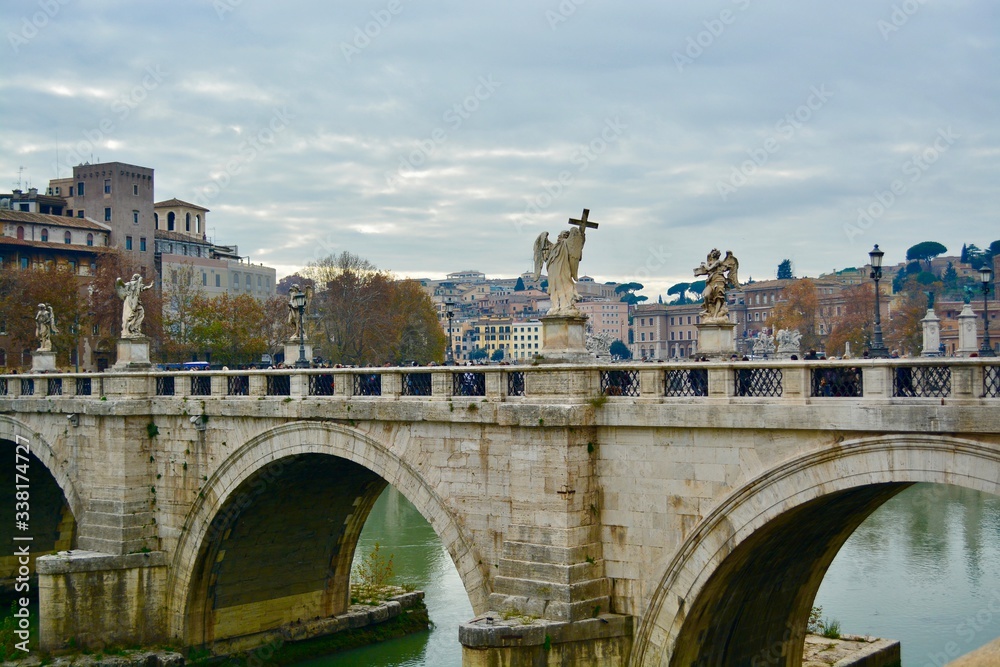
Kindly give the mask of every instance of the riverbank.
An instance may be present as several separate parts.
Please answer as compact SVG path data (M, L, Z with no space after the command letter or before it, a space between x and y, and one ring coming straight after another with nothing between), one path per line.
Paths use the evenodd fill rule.
M319 619L258 636L257 647L250 650L212 653L202 650L194 649L184 654L166 647L157 651L113 648L85 653L76 652L53 656L33 652L18 660L0 663L4 667L170 667L210 667L227 663L256 667L263 665L278 667L430 630L430 623L422 591L414 591L394 596L377 604L354 604L343 614L325 619Z

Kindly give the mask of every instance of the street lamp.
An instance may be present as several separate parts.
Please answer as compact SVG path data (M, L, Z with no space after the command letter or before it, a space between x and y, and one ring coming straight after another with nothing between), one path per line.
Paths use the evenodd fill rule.
M452 322L454 314L453 309L454 304L450 299L446 303L446 314L448 321L448 346L447 361L450 365L454 363L454 359L452 331Z
M291 299L293 307L298 311L299 356L295 364L295 368L309 368L309 363L305 357L304 336L303 317L307 296L305 292L301 291L293 292Z
M991 344L989 334L988 302L987 299L989 293L993 275L992 269L988 266L984 265L980 270L980 274L984 303L984 310L983 314L984 324L984 328L982 344L979 353L980 357L991 357L996 356Z
M885 358L889 357L888 351L883 342L880 315L880 301L879 282L882 276L882 261L884 252L880 250L876 243L874 247L869 253L870 263L872 268L870 276L875 281L875 305L873 338L868 350L868 356L871 358Z

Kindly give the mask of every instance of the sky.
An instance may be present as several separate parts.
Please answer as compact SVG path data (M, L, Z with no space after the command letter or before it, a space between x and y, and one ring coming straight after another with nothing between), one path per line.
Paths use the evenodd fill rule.
M586 207L600 228L588 231L581 271L598 281L640 281L651 299L691 274L713 247L734 251L742 279L771 279L786 257L800 277L864 264L875 242L886 252L886 265L904 260L906 248L924 240L938 240L956 255L964 242L986 247L1000 236L997 216L1000 166L1000 4L985 0L692 1L508 0L502 3L397 0L327 1L199 0L116 2L109 0L5 0L1 5L0 114L0 189L40 187L82 162L117 161L155 168L156 201L176 198L206 206L209 236L286 275L322 257L348 250L402 277L442 278L447 272L476 269L492 277L512 277L530 269L533 240L544 231L553 237Z

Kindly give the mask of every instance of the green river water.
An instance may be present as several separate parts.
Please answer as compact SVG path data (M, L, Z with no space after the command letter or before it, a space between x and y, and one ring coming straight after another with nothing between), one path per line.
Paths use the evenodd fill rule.
M903 667L939 667L946 661L1000 636L1000 498L951 487L919 484L903 492L874 513L848 541L829 570L816 600L826 617L839 620L844 632L874 635L902 640ZM390 487L377 502L365 527L357 553L366 555L377 540L385 553L392 553L398 579L425 591L428 610L434 626L431 631L374 646L300 663L300 667L460 667L462 651L457 639L457 626L474 615L454 566L430 526L407 500Z

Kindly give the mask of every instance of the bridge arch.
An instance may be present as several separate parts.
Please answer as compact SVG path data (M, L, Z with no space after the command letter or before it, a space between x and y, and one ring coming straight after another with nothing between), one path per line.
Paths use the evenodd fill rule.
M355 495L355 509L345 522L352 541L349 546L351 553L372 505L387 483L396 487L426 518L442 541L456 566L475 610L485 609L488 592L477 554L453 515L441 498L412 465L380 442L356 429L332 422L311 422L299 421L278 426L252 438L222 464L207 482L187 517L170 568L168 587L169 630L172 636L188 644L203 643L210 640L204 629L206 620L199 617L210 577L205 570L205 561L220 530L219 517L230 512L227 508L250 505L240 496L252 495L267 487L267 480L287 476L291 479L307 479L300 472L309 468L311 477L333 470L330 461L354 471L354 486L347 491Z
M78 519L83 515L83 502L72 480L71 457L61 457L57 454L51 444L26 424L7 415L0 415L0 440L15 442L19 437L30 442L30 451L45 467L61 490L72 515Z
M955 485L1000 496L1000 446L947 436L915 434L869 437L849 440L786 461L743 484L718 505L688 536L668 566L639 625L630 661L633 666L740 665L800 665L807 616L822 579L841 546L870 513L909 485L920 482Z

